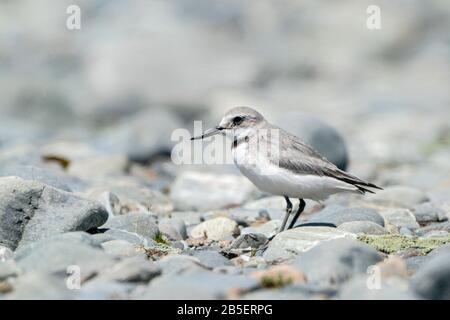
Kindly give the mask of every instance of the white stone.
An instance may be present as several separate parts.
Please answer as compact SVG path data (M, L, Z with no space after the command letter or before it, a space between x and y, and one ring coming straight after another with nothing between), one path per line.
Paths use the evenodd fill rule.
M212 240L219 240L230 236L239 235L239 230L238 226L236 222L228 218L224 217L219 217L212 219L208 220L194 227L191 231L190 235L194 238L200 238L205 237Z

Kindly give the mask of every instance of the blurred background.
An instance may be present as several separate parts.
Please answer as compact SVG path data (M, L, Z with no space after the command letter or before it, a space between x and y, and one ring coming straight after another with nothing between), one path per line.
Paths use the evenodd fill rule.
M170 164L171 134L175 128L193 129L193 120L202 120L214 125L229 108L239 105L253 106L273 122L305 138L336 163L365 178L376 179L381 185L406 184L428 189L433 196L449 198L450 152L450 3L445 0L421 1L306 1L288 0L276 1L208 0L140 1L84 0L36 1L0 0L0 164L4 175L20 171L19 164L55 163L75 175L92 177L107 169L101 161L88 167L70 168L73 160L96 156L125 157L137 166L150 166L162 159ZM66 27L67 7L74 4L81 8L81 30L70 30ZM381 8L381 30L369 30L365 24L369 16L365 11L371 3ZM144 171L149 178L152 171Z

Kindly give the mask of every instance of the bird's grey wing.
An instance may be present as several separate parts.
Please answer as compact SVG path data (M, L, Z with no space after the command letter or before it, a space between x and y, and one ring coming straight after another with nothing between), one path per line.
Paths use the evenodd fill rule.
M328 176L355 186L364 192L366 191L371 192L363 187L368 187L382 189L377 186L367 182L338 168L310 146L297 137L284 131L280 133L279 150L280 155L278 161L278 165L282 168L286 169L294 173L301 174L311 174L319 176Z

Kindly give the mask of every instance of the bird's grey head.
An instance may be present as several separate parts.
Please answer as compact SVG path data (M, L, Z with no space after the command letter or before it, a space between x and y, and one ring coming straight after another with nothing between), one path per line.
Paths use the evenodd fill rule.
M249 134L249 132L257 128L265 122L264 117L260 113L253 109L248 107L235 107L227 112L222 119L218 126L214 128L205 131L202 135L197 137L193 137L191 140L195 139L204 138L220 133L224 133L232 136L239 139L244 136Z

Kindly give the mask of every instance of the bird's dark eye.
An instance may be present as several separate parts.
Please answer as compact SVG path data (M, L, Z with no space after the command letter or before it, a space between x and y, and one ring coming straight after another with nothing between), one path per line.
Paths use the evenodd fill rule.
M242 123L243 122L243 118L239 116L237 116L233 118L233 123L234 125L238 125Z

